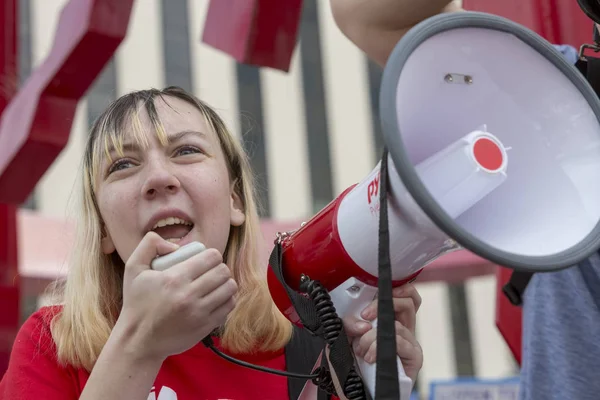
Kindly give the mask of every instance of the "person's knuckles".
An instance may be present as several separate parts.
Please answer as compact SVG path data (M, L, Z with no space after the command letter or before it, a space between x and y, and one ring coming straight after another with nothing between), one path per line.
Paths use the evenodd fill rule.
M218 250L213 248L209 248L199 254L199 259L204 263L205 263L210 266L217 266L223 263L223 259L222 255Z
M230 278L224 284L226 287L226 291L233 299L234 295L238 292L239 287L236 281L235 280Z
M353 350L354 354L358 357L363 357L365 354L367 349L362 346L361 343L360 339L357 339L353 341Z
M377 315L377 300L373 300L361 313L361 317L367 320L373 320Z
M346 316L342 318L342 323L347 334L352 336L355 332L356 328L355 329L355 324L360 320L353 316Z
M358 357L364 358L369 349L370 345L372 344L371 341L366 340L362 337L358 338L353 341L353 351L355 356Z
M418 354L418 350L415 347L410 341L403 337L397 334L396 338L396 342L397 354L402 358L416 358Z
M421 306L422 302L422 298L417 289L416 286L415 286L411 284L409 289L411 297L413 300L417 309Z
M211 321L214 326L218 326L225 323L230 312L234 310L235 304L234 298L230 299L220 307L218 313L211 313Z
M410 296L413 291L413 286L410 284L406 284L401 286L393 288L392 291L392 296L398 298L406 297L410 297Z
M396 314L401 313L411 313L415 314L416 312L416 307L412 299L408 298L393 298L393 300L394 310Z
M193 295L194 294L187 290L180 290L171 292L169 298L171 305L172 310L179 313L190 314L195 314L197 310L198 306L198 301L197 297Z
M163 273L157 276L158 281L159 279L161 287L167 292L181 292L184 287L189 283L187 279L181 274L177 273L172 273L169 271L164 271L167 273Z
M368 322L353 316L347 316L342 319L343 324L347 335L353 337L360 336L367 332L371 328L371 324Z
M363 338L361 337L357 337L352 340L352 345L355 355L359 356L363 356L366 351L363 344L361 340Z
M409 328L399 321L395 321L395 328L396 334L412 342L416 342L416 339L414 334Z
M358 339L359 345L360 353L364 355L368 350L372 344L376 341L376 329L372 329L363 335Z
M416 314L420 306L422 301L420 296L413 285L407 283L407 285L399 287L393 289L392 298L395 313L406 312L411 312ZM374 299L361 313L361 317L367 320L372 320L377 317L378 303L378 299Z
M232 312L235 307L237 304L237 299L235 295L232 295L229 301L228 302L228 309L227 313ZM234 280L235 287L237 293L237 284Z
M422 302L422 299L415 286L410 283L393 289L393 297L402 298L408 298L412 300L417 311L420 306Z
M403 336L407 333L409 333L409 331L404 324L400 321L395 321L395 330L397 335L399 335Z
M377 349L377 343L373 342L369 347L366 352L364 356L364 360L369 363L372 363L376 361Z
M220 264L219 264L213 268L212 272L217 280L225 282L231 278L232 276L231 271L227 265L223 263L222 263Z
M396 317L395 321L406 327L410 325L414 319L411 315L405 312L399 312L401 313L396 313Z
M392 301L394 313L398 315L398 314L409 313L416 314L416 307L412 299L406 298L393 298ZM377 309L378 311L377 303L370 305L362 311L361 316L363 318L370 321L377 318Z

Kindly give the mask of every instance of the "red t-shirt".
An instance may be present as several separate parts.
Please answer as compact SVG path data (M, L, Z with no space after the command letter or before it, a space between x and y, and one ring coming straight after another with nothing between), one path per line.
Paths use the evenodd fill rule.
M167 358L160 369L147 400L281 400L289 398L286 377L254 370L237 365L221 358L200 343L187 352ZM48 317L54 308L42 308L33 314L22 326L14 343L8 370L0 382L0 400L73 400L78 399L89 376L85 370L58 366L55 348L49 329ZM282 350L276 353L264 354L250 358L235 357L254 364L285 371L286 365L284 352Z

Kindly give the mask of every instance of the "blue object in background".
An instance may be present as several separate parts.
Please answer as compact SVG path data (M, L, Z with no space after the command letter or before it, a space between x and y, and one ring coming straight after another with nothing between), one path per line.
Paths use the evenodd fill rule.
M434 381L430 383L429 400L517 400L519 393L519 377L511 377L513 378L495 379L485 379L463 378L447 381Z

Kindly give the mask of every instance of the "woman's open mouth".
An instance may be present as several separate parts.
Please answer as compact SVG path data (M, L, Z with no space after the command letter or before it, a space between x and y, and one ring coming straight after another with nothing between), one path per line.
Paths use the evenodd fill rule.
M169 217L164 219L159 220L151 230L157 233L164 239L168 241L173 243L177 243L186 236L190 233L194 225L192 222L184 220L180 218L176 217Z

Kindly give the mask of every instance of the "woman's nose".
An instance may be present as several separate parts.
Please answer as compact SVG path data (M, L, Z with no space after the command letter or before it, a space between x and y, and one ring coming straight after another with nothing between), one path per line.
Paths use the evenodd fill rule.
M162 163L156 163L149 168L147 177L142 188L142 194L145 198L150 199L163 195L174 194L180 189L180 183L176 176Z

